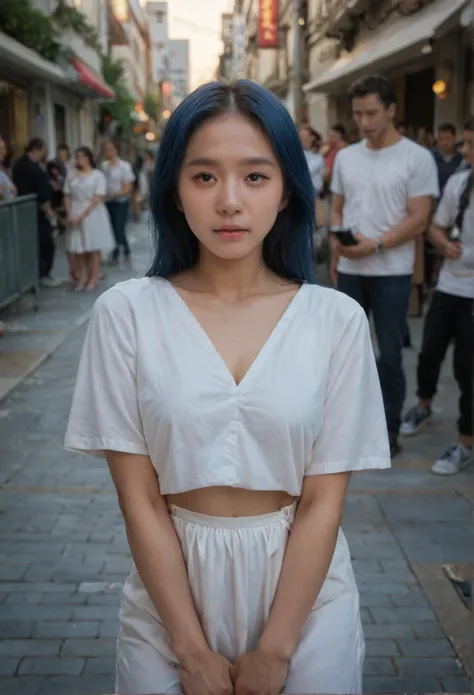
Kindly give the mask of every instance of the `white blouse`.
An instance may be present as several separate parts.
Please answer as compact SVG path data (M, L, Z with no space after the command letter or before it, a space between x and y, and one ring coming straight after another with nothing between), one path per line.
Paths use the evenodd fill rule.
M81 358L65 442L66 449L102 457L104 449L149 456L158 475L162 494L174 494L210 486L226 486L257 490L282 490L299 497L305 476L391 466L384 408L367 319L359 305L342 293L314 285L303 284L238 386L211 342L172 284L163 278L141 278L117 284L96 301Z

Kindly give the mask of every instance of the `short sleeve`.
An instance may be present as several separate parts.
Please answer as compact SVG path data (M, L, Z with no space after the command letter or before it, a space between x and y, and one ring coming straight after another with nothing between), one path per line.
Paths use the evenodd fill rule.
M105 176L100 170L96 170L96 180L97 178L96 184L95 195L105 197L107 188L107 184Z
M450 229L455 223L459 207L459 198L456 193L457 176L452 176L448 180L441 199L435 213L434 220L434 226L444 229Z
M123 183L132 183L134 182L136 177L131 166L129 162L123 162L123 177L122 179Z
M333 167L330 188L332 193L340 195L344 195L344 188L342 175L341 156L341 152L336 154Z
M435 160L431 152L420 147L417 147L417 156L413 160L408 181L408 198L410 199L424 196L428 196L435 198L439 198L439 181L438 172Z
M72 176L73 176L72 172L69 172L66 177L63 189L63 193L66 195L71 195L71 184Z
M133 315L127 299L119 290L112 288L102 295L95 303L81 356L65 440L65 449L104 458L103 450L108 450L147 455L148 451L143 432L138 400L136 377L136 353Z
M345 323L336 340L330 361L322 426L313 446L311 462L306 466L305 475L331 474L352 471L387 468L391 466L390 451L384 407L368 322L363 310L354 303L349 319L344 319Z

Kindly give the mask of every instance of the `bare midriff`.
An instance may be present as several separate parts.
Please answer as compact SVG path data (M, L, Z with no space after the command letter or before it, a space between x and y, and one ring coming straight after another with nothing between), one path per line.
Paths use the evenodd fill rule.
M223 487L209 487L177 494L166 495L166 499L169 504L197 513L220 517L245 517L256 516L273 513L293 503L296 498L283 491L253 491L239 488Z

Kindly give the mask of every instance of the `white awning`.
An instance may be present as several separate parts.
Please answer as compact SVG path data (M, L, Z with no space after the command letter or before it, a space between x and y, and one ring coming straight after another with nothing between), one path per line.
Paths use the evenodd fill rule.
M26 77L46 80L58 84L66 84L68 81L68 75L61 67L41 57L40 55L4 33L0 32L0 64L5 67L11 66L18 73L24 73Z
M368 71L380 71L388 67L394 67L421 56L421 49L426 42L437 37L455 26L455 21L469 0L436 0L413 15L406 17L400 17L390 20L371 36L361 42L359 47L339 59L325 72L303 86L305 92L315 91L326 92L331 88L351 81Z

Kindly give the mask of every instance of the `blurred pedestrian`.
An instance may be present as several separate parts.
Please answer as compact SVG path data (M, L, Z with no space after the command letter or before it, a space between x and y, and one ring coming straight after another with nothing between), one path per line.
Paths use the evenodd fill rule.
M431 420L432 405L436 392L441 368L450 344L454 341L453 365L455 378L460 390L458 429L459 437L432 466L432 472L439 475L455 475L472 463L473 427L474 337L473 310L474 306L474 212L472 167L474 163L474 119L465 126L463 151L462 152L471 169L456 173L448 179L430 231L429 237L444 259L435 291L425 319L422 345L417 369L418 402L406 415L401 426L401 435L413 436Z
M398 133L395 127L396 97L390 81L379 75L369 75L355 82L349 92L354 115L364 140L339 152L336 158L332 186L333 199L332 225L349 229L356 243L350 247L333 240L332 276L337 279L337 287L357 301L373 316L379 351L378 367L384 400L392 453L394 457L400 450L398 439L401 413L405 397L405 379L402 361L402 350L407 337L407 319L415 258L415 239L428 228L434 199L438 196L437 172L432 154Z
M39 260L39 272L40 282L43 287L55 287L62 282L54 278L51 273L53 268L55 252L54 229L57 223L52 204L53 190L43 164L47 156L47 150L45 142L39 138L33 138L28 144L23 155L14 163L12 171L12 179L20 196L33 194L37 196L37 217Z
M120 159L117 146L110 140L104 143L103 151L105 159L101 167L106 179L107 188L106 193L106 202L115 239L115 247L111 255L111 261L114 265L119 262L120 251L122 250L124 259L129 264L131 260L131 252L127 236L127 225L130 206L130 202L135 176L129 162Z
M75 157L75 168L70 170L67 176L64 190L68 224L67 243L67 252L76 256L78 280L75 289L79 291L91 291L97 289L100 279L100 269L101 253L107 254L113 249L115 244L110 222L104 203L106 192L106 182L104 174L96 168L92 151L86 147L81 147L76 150Z

